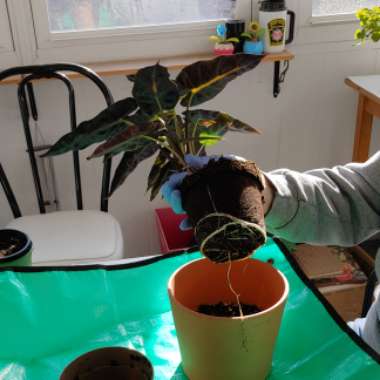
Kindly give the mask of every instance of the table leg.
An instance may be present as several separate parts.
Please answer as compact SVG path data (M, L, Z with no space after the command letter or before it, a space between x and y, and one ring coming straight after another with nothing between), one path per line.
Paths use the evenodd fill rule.
M366 104L367 100L365 96L359 93L359 99L357 113L357 119L355 137L353 155L353 162L364 162L368 159L370 146L372 128L373 120L373 115L369 113L366 109Z

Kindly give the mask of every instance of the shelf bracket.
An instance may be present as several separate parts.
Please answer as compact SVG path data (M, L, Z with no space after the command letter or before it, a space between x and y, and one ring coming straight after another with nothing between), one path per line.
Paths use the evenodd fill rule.
M275 61L274 64L274 73L273 90L273 94L274 98L277 98L280 93L281 89L281 85L284 81L290 65L290 61L286 60L285 62L284 60L284 67L282 71L281 70L281 61Z

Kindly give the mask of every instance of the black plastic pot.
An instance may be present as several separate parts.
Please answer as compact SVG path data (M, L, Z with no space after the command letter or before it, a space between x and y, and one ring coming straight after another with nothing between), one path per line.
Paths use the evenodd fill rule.
M9 253L5 256L0 255L0 267L9 266L27 266L31 265L32 253L32 242L28 236L24 233L20 231L11 229L2 229L0 232L0 251L9 251Z
M82 355L69 364L60 376L60 380L120 380L153 380L153 368L150 362L144 355L137 351L122 347L108 347L94 350Z

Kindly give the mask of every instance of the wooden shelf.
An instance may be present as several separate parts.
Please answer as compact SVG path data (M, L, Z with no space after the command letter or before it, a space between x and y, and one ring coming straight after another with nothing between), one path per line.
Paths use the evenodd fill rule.
M151 60L127 61L121 61L98 63L95 64L91 63L83 64L86 66L95 71L100 77L113 76L128 75L136 73L141 68L153 64L158 61L158 59L149 59ZM161 64L172 70L179 70L188 65L197 61L202 60L211 59L215 57L213 54L205 54L203 55L197 55L181 56L169 58L159 59ZM294 59L294 55L286 49L284 52L277 54L266 54L261 62L268 63L273 63L283 61L289 61ZM16 76L8 78L0 83L1 84L15 84L19 83L21 79L20 76ZM76 73L68 74L68 77L73 79L78 78L84 78Z

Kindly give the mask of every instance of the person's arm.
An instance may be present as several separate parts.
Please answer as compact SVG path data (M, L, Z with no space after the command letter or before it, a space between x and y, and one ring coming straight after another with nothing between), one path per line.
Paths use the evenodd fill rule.
M267 212L266 217L267 229L275 235L292 242L304 242L316 244L335 244L345 246L351 246L368 238L380 230L380 151L364 164L354 163L329 169L321 169L300 173L285 169L277 170L266 174L268 185L265 196Z

